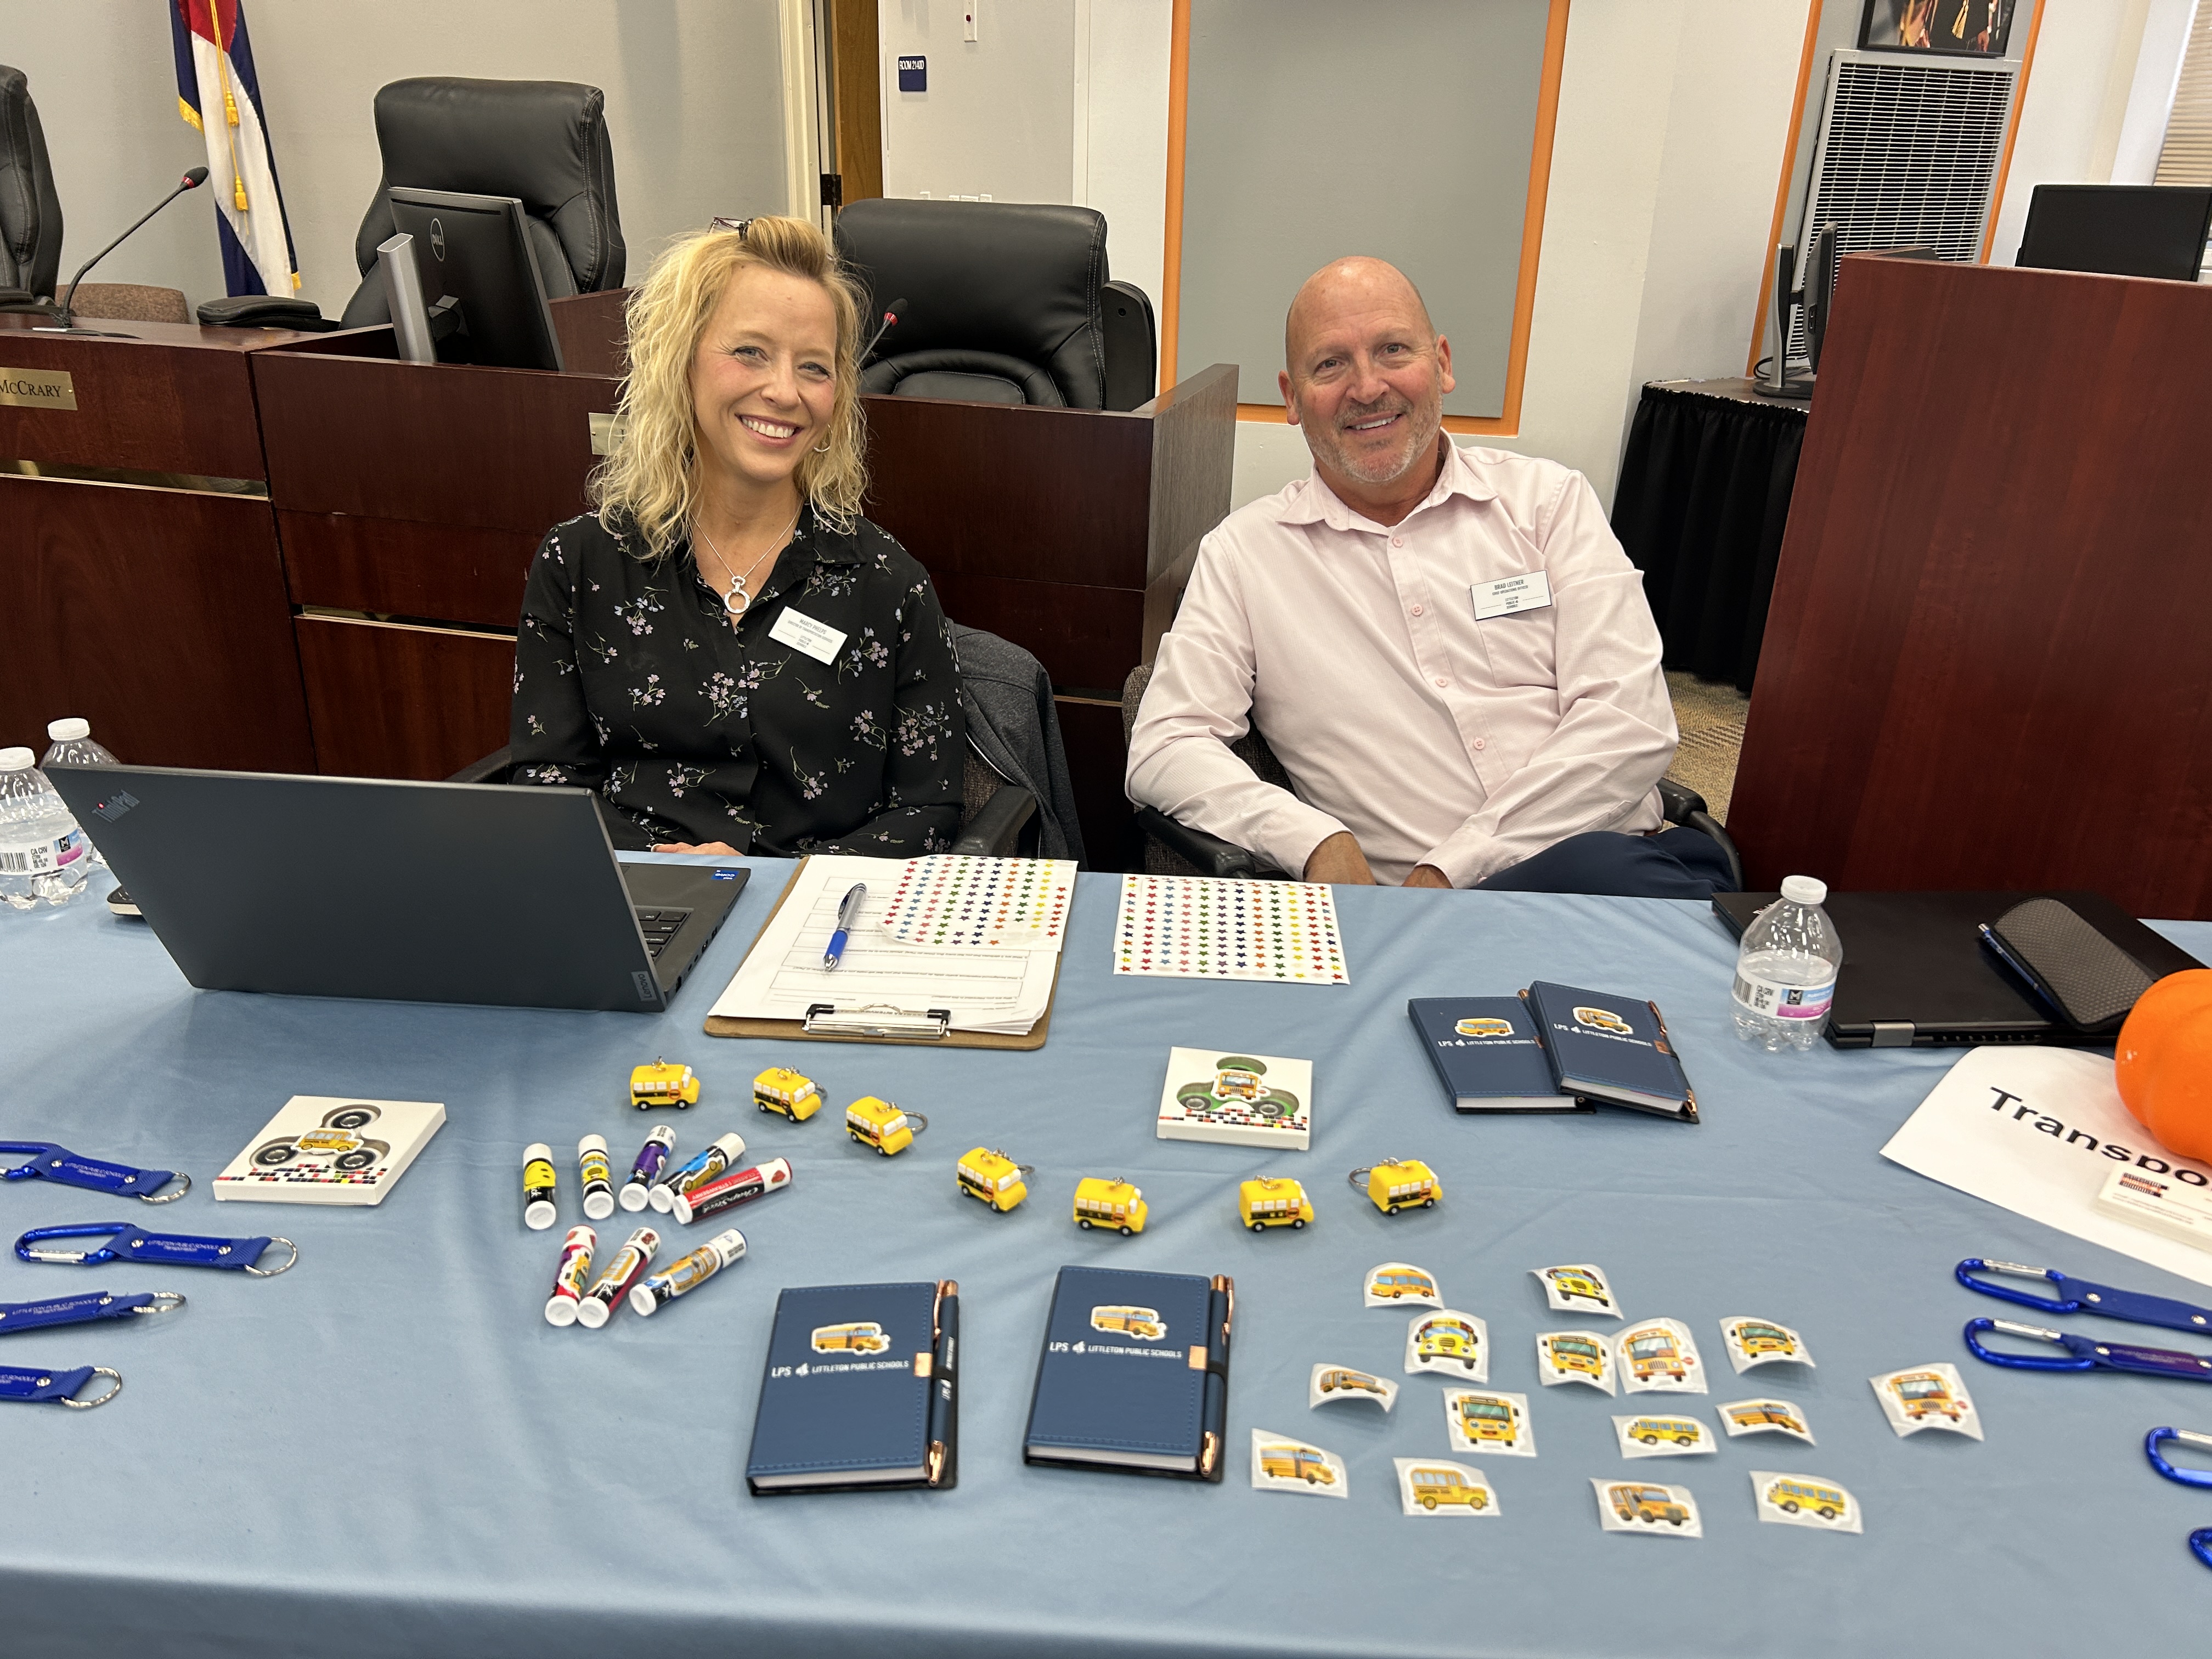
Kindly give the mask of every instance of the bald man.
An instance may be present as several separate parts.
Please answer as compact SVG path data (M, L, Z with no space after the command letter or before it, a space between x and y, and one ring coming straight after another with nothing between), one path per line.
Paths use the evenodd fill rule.
M1126 784L1130 799L1243 847L1305 880L1705 898L1729 884L1717 844L1688 829L1665 829L1655 786L1673 757L1678 736L1661 667L1661 643L1640 584L1583 477L1550 461L1453 444L1442 429L1442 399L1453 387L1450 349L1409 279L1382 260L1336 260L1302 285L1287 315L1281 395L1312 456L1312 475L1234 513L1206 538L1133 730ZM1294 790L1263 783L1228 747L1256 723L1282 763Z

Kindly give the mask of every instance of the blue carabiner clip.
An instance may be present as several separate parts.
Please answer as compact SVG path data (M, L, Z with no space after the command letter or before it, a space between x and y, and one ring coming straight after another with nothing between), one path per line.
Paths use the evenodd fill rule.
M11 1181L41 1177L68 1185L140 1198L149 1203L167 1203L184 1196L191 1185L189 1176L164 1170L147 1170L85 1158L53 1143L0 1141L0 1153L30 1153L27 1162L0 1170L0 1180ZM181 1183L173 1193L160 1191L172 1180Z
M2151 1429L2144 1440L2146 1455L2154 1469L2166 1479L2189 1486L2212 1489L2212 1471L2175 1468L2162 1455L2159 1447L2166 1441L2177 1441L2212 1450L2212 1435L2178 1430L2168 1425ZM2203 1565L2212 1568L2212 1526L2193 1531L2187 1539L2191 1550Z
M272 1277L288 1271L298 1261L298 1247L289 1239L273 1236L227 1238L149 1233L129 1223L100 1223L35 1228L26 1232L15 1242L15 1254L24 1261L94 1266L117 1261L154 1261L169 1265L241 1270L252 1276ZM100 1248L80 1251L33 1249L40 1241L72 1237L106 1237L109 1242ZM283 1267L265 1270L257 1264L271 1243L284 1243L292 1255Z
M61 1325L174 1312L184 1306L186 1299L182 1294L170 1291L142 1292L122 1295L94 1291L40 1302L0 1304L0 1334Z
M2212 1358L2180 1352L2099 1341L2068 1333L2002 1320L1978 1317L1967 1322L1963 1332L1966 1347L1976 1358L2001 1367L2031 1370L2078 1372L2102 1370L2212 1382ZM1991 1331L2063 1347L2070 1357L2061 1358L2018 1354L1985 1347L1978 1340L1980 1334Z
M2044 1312L2065 1315L2092 1311L2125 1322L2186 1331L2212 1331L2212 1310L2177 1300L2139 1294L2073 1278L2057 1270L1971 1257L1959 1262L1954 1275L1966 1288ZM2039 1296L1990 1282L1974 1275L1984 1273L2046 1281L2058 1287L2058 1297Z

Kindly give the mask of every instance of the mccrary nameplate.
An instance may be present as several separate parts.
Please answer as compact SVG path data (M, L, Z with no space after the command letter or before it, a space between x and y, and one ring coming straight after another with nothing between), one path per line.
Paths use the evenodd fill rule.
M77 409L70 372L0 367L0 406L71 410Z

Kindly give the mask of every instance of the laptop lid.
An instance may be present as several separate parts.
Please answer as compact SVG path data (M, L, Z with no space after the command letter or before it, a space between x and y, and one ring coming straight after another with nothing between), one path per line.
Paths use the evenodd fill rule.
M1827 1035L1835 1047L1891 1047L2017 1042L2097 1047L2112 1040L2080 1033L2051 1018L1992 957L1981 941L1978 928L2031 896L2061 900L2155 976L2202 964L2099 894L2085 891L2023 892L1832 892L1823 904L1842 938L1844 953ZM1715 895L1715 913L1738 939L1757 914L1780 896L1772 892Z
M55 766L47 774L189 981L198 988L414 1001L659 1012L744 884L742 867L649 866L662 961L657 965L590 793L586 790L206 771L114 765Z

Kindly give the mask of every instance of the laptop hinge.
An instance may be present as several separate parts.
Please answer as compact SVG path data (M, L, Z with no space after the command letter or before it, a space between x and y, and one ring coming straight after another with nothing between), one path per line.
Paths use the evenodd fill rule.
M1913 1046L1917 1030L1912 1023L1895 1021L1870 1021L1871 1039L1870 1046L1876 1048L1901 1048Z

